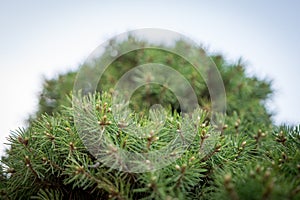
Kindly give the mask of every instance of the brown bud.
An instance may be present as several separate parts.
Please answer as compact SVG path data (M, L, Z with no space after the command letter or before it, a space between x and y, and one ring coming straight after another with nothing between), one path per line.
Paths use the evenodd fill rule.
M239 123L236 122L235 125L236 130L239 126Z
M195 160L195 157L193 155L189 160L189 162L191 162Z
M241 145L242 148L244 148L246 144L246 141L243 141Z
M267 170L264 175L264 179L268 179L269 178L271 174L269 170Z
M215 148L215 152L219 152L221 149L221 144L218 144Z
M47 132L45 133L46 135L50 140L54 140L55 138L53 135Z
M105 123L107 119L107 116L105 114L102 119Z
M157 177L156 176L152 176L154 177L151 177L151 181L153 182L156 181Z
M78 149L75 147L73 142L71 142L69 144L71 152L72 151Z
M223 131L224 130L228 128L228 125L226 123L223 127Z
M259 173L263 170L262 169L260 166L256 166L256 172Z
M224 184L226 185L230 183L232 179L231 174L226 174L224 177Z
M103 107L105 110L108 104L107 102L104 102Z
M282 153L282 157L285 161L286 160L288 159L287 155L283 152Z
M13 168L9 168L7 171L7 173L15 173L17 171Z

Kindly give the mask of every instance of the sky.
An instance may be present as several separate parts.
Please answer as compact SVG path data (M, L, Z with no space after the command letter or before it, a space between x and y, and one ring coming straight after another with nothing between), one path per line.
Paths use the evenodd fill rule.
M196 42L205 46L212 52L220 52L231 61L236 61L242 57L247 64L247 72L252 75L273 80L274 97L267 103L271 110L275 112L274 121L278 124L284 123L295 124L300 124L300 110L298 104L300 99L299 82L300 62L299 58L300 48L300 4L296 1L247 0L243 1L233 0L163 1L152 0L148 1L135 0L127 1L106 0L102 1L56 0L47 1L33 0L20 1L14 0L9 1L0 0L0 89L2 93L0 100L0 155L4 155L2 150L7 147L4 143L11 130L25 126L25 119L37 109L38 98L44 77L51 78L59 74L78 67L96 47L110 38L126 31L142 28L160 28L175 31L187 36Z

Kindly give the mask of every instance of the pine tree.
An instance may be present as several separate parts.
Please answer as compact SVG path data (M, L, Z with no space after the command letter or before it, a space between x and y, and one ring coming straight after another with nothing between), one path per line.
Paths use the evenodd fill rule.
M8 140L10 147L1 161L0 172L0 199L169 199L300 199L300 127L275 126L272 122L272 114L266 108L265 102L272 96L271 82L246 75L244 62L229 63L220 55L210 55L222 76L226 91L227 100L226 121L222 127L215 126L208 121L211 113L210 95L203 78L194 69L192 65L179 56L158 50L145 49L141 51L134 51L116 59L104 73L98 85L97 92L78 99L80 107L72 106L73 95L72 91L77 71L60 75L56 78L45 81L39 100L39 110L29 118L29 127L11 132ZM124 121L114 118L112 113L114 86L124 73L132 68L149 62L166 64L182 74L189 82L196 93L201 109L197 109L183 119L180 106L173 93L157 85L149 85L136 91L131 100L132 111ZM126 169L134 167L130 159L124 164L117 149L135 154L161 150L175 140L179 145L160 155L158 160L138 159L136 171L147 169L139 173ZM112 41L104 53L110 53L111 46L125 47L130 42L147 44L131 36L122 42ZM90 130L88 137L84 137L76 125L74 110L80 116L84 126ZM164 111L164 125L160 124L161 119L154 109L149 111L150 106L157 103L169 108ZM163 167L157 166L167 153L173 156L172 161ZM192 48L182 41L178 40L174 48ZM140 126L141 135L133 135L131 125ZM91 144L87 149L86 140ZM93 123L95 117L97 124Z

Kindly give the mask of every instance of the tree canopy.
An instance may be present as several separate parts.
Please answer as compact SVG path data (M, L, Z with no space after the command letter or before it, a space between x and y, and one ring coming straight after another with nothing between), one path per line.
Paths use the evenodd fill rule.
M8 138L10 147L1 161L0 172L0 198L6 199L174 199L300 199L300 136L299 127L275 126L272 120L272 112L266 108L266 102L272 95L271 81L248 75L245 64L240 60L235 63L228 62L221 54L211 54L199 46L198 51L204 52L215 64L222 77L226 93L226 118L222 127L217 127L210 123L212 108L210 94L207 83L190 62L177 55L157 49L144 49L130 52L115 59L104 72L95 92L79 99L83 109L77 111L78 115L83 114L81 119L94 135L85 138L77 127L74 112L77 108L72 102L74 96L72 92L78 71L72 71L44 81L43 88L39 98L39 107L37 112L29 117L29 128L13 131ZM130 100L131 112L123 122L116 120L112 114L114 87L123 75L131 69L147 63L160 63L171 67L181 74L188 81L195 92L200 107L186 118L182 118L182 111L174 93L162 85L154 84L145 85L136 90ZM157 159L139 160L139 166L147 170L140 172L126 170L126 167L134 167L122 163L120 151L125 152L145 154L151 152L157 152ZM122 42L110 41L103 54L110 54L112 47L122 48L131 43L147 44L147 42L130 36ZM155 121L155 112L148 112L149 108L155 104L160 104L166 107L164 124L160 125L159 120ZM175 158L167 165L155 168L154 161L159 163L167 153ZM143 133L135 137L129 127L133 124L139 126ZM180 144L167 152L159 153L174 140ZM172 48L189 49L189 45L179 40ZM92 143L91 148L86 145L86 140ZM93 116L96 120L96 126L91 120ZM187 133L196 133L189 138ZM158 124L161 129L155 131ZM96 149L100 145L104 150ZM190 145L185 145L186 139Z

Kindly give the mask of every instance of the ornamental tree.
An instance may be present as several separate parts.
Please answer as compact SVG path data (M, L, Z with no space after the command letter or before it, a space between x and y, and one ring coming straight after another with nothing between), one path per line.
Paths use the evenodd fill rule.
M218 125L211 123L212 108L209 90L204 78L195 69L191 63L177 55L157 49L145 49L132 51L115 59L104 72L95 92L84 95L84 91L78 95L72 92L78 71L72 71L44 81L43 88L39 98L39 107L37 112L30 117L28 128L13 131L8 138L9 147L1 160L0 173L0 199L181 199L300 199L300 140L299 127L275 126L272 121L272 113L266 107L266 102L272 95L271 81L247 75L245 64L240 60L234 63L227 62L221 54L210 54L199 46L196 50L210 57L215 64L222 77L226 92L227 105L225 122ZM163 85L146 84L135 91L130 100L128 113L123 121L113 114L115 86L125 73L136 67L150 62L168 65L181 74L188 81L195 92L200 107L185 115L175 94ZM106 47L103 55L112 53L112 49L122 49L131 44L149 45L148 41L138 39L131 35L123 41L111 40ZM188 50L192 47L183 40L178 40L173 47L174 49ZM156 157L147 159L141 158L136 161L130 155L144 155L150 152L156 152ZM156 103L166 107L163 111L149 108ZM81 127L89 130L88 134L82 132ZM81 128L76 125L79 116ZM84 63L81 67L94 67ZM136 81L146 76L136 76ZM171 144L176 144L169 148L164 148ZM161 124L161 111L164 117ZM74 104L74 97L78 103ZM171 161L165 165L164 161Z

